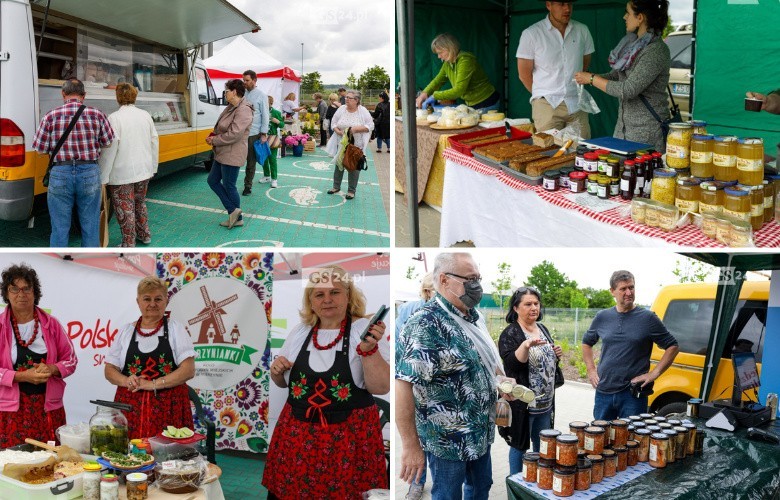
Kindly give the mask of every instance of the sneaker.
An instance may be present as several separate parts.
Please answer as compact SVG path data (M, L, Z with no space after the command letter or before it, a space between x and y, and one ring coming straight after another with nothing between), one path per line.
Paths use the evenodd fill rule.
M251 192L252 192L250 187L245 187L242 193L243 196L247 196L251 194Z
M278 187L277 180L272 180L271 183L271 188L276 188Z
M267 183L271 182L271 178L267 176L263 177L261 177L258 182L261 183Z
M412 482L406 495L404 500L421 500L423 496L424 486L425 485Z
M233 227L240 227L244 225L244 221L242 220L244 219L236 221L236 222ZM230 224L229 219L228 221L224 221L220 223L220 226L225 227L230 227L229 224Z
M228 223L228 228L231 228L235 226L242 212L240 208L236 208L233 212L230 213Z

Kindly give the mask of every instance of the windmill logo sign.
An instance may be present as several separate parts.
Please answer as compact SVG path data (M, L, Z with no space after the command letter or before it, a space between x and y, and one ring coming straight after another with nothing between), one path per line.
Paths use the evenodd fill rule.
M196 373L191 385L199 389L213 390L222 389L236 384L248 376L258 363L266 344L268 333L267 321L263 305L256 295L242 283L230 278L210 277L196 280L184 286L171 297L170 306L173 316L183 322L192 340L196 354Z

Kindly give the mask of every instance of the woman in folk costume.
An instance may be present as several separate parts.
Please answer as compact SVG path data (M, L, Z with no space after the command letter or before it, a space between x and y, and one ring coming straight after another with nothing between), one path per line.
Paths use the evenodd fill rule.
M193 428L193 419L186 382L194 376L194 359L196 355L189 335L182 324L169 318L165 310L168 304L167 285L163 280L154 276L146 276L138 283L137 300L141 315L137 320L122 327L114 339L109 354L106 359L105 378L117 388L114 401L133 405L133 411L125 414L128 420L128 432L130 439L150 437L158 434L167 426Z

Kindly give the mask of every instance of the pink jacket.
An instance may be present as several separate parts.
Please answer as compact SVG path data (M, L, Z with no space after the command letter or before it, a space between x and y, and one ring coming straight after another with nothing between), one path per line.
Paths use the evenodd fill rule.
M63 407L63 397L66 384L64 378L70 375L75 371L78 360L71 341L57 319L36 307L40 320L41 333L47 348L46 364L56 364L62 377L52 377L48 380L45 395L45 410L49 411ZM0 315L0 411L10 412L19 410L20 393L18 383L13 382L15 373L11 360L11 347L15 341L10 321L10 305Z

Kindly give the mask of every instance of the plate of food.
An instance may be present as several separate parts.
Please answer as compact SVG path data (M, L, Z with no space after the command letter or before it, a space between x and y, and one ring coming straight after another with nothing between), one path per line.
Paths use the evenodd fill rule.
M155 462L154 456L140 453L123 454L109 451L102 453L102 458L113 468L125 471L135 470L152 464Z
M187 428L176 428L172 426L168 426L165 430L162 431L161 435L169 439L178 440L182 440L189 439L195 435L194 430Z

